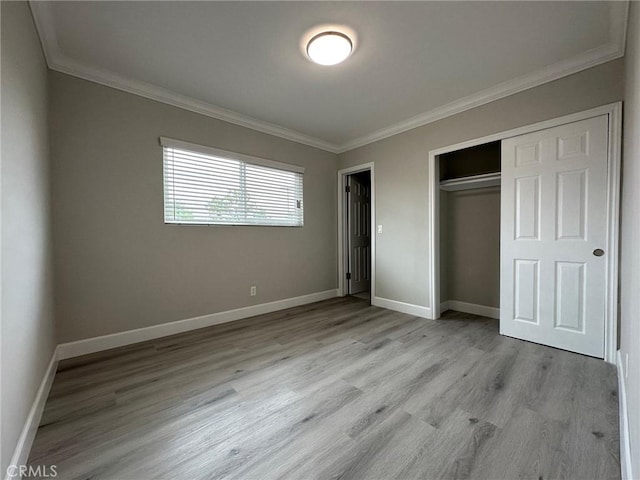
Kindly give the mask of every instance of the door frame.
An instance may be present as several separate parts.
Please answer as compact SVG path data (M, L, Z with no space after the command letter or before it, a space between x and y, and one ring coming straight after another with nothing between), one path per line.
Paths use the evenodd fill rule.
M619 214L622 128L622 101L584 111L470 140L429 151L428 158L429 178L428 182L429 230L428 263L429 295L432 319L438 319L441 313L440 294L440 221L439 216L440 204L439 167L438 156L446 153L526 134L603 115L608 115L607 211L607 231L605 248L607 252L605 306L605 333L604 360L609 363L616 364L618 318L618 293L619 243Z
M338 295L342 297L348 295L346 279L346 273L348 270L348 259L346 254L348 250L347 244L348 240L347 211L349 203L345 201L346 195L346 177L352 174L366 171L370 171L370 180L371 184L370 193L370 200L371 230L370 234L371 244L370 255L371 253L371 260L370 300L372 304L375 296L375 283L376 273L375 262L376 242L375 207L376 203L375 190L374 163L372 162L342 169L337 172L338 176L338 276Z

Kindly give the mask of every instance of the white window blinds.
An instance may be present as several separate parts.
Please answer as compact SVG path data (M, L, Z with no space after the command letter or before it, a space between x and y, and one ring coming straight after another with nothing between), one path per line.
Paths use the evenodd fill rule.
M160 142L163 148L164 180L164 211L165 223L190 224L257 225L274 226L303 226L303 176L304 168L249 156L220 150L161 137Z

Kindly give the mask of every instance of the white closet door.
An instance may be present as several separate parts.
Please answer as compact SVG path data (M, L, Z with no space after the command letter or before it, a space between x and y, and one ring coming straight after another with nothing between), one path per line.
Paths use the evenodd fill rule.
M501 309L500 328L501 334L597 357L604 357L606 270L606 229L608 116L598 117L504 140L502 144L501 255Z

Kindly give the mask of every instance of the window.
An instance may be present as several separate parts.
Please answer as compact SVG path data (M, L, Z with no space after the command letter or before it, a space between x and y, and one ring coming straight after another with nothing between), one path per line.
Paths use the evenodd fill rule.
M276 226L303 226L303 176L304 168L249 156L220 150L161 137L160 142L163 147L164 185L164 223L187 224L255 225Z

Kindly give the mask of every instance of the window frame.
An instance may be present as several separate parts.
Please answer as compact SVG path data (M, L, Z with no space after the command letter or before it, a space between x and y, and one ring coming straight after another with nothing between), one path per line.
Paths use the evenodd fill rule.
M259 227L273 227L300 228L304 226L304 176L305 168L300 166L276 161L202 145L161 136L159 142L162 149L162 159L163 179L162 183L163 199L163 220L165 225L200 226L225 226L230 227L234 226ZM200 222L176 221L168 221L166 217L166 210L167 194L166 189L167 181L166 176L165 153L165 148L173 148L198 154L207 155L240 162L245 165L253 165L278 170L295 173L300 175L301 199L301 211L300 223L295 225L258 223L244 223L242 222L232 223ZM243 191L243 196L247 193Z

